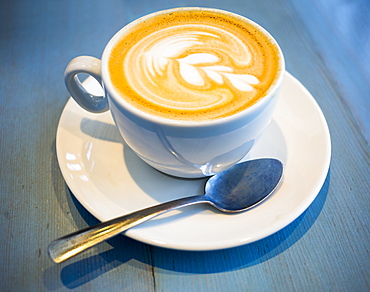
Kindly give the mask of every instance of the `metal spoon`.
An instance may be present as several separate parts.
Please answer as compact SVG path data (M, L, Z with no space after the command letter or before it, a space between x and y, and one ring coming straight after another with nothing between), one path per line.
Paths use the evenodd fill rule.
M152 218L168 211L191 205L202 203L207 203L224 212L238 212L247 210L255 206L264 200L274 191L281 179L283 171L283 165L279 160L273 159L258 159L237 164L227 170L217 174L212 177L207 181L205 189L205 195L199 195L183 198L157 205L122 216L76 232L53 241L49 246L48 251L51 258L54 262L59 263L64 261L91 247Z

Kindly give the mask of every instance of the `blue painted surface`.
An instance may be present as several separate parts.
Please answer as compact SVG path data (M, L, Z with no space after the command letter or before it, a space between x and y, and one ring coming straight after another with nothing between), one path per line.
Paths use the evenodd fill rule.
M319 57L321 58L331 81L343 103L348 106L362 134L369 145L370 141L370 97L370 2L366 0L349 1L345 0L331 0L325 1L315 0L309 1L306 0L302 1L292 1L293 6L297 11L305 25Z
M370 190L368 131L369 87L369 2L336 0L324 1L222 0L172 1L24 1L0 1L0 217L0 291L174 291L296 291L369 291L370 275L369 244L369 216L370 206L368 196ZM333 148L331 167L325 183L315 201L298 219L282 230L258 242L232 249L210 252L188 252L168 250L149 246L122 236L113 239L94 248L85 254L60 265L53 264L46 255L47 246L53 239L97 222L74 198L65 185L56 159L55 138L58 120L69 95L63 85L63 72L70 59L81 54L100 56L105 44L118 29L138 17L157 10L177 6L209 6L233 11L251 18L269 30L279 42L285 54L288 70L306 86L316 99L323 111L329 124Z

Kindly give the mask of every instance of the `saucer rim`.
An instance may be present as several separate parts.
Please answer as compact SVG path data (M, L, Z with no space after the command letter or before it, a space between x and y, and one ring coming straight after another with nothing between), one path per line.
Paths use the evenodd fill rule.
M301 95L310 100L321 120L322 132L322 139L326 145L325 152L326 153L324 161L321 162L321 171L319 179L315 183L314 189L309 196L305 196L305 204L301 204L300 207L295 209L293 213L289 214L289 218L285 220L281 220L259 234L254 236L252 240L237 241L234 239L228 239L220 240L216 243L203 242L193 243L192 244L180 242L161 242L156 239L143 237L142 234L137 234L134 228L127 231L124 234L134 239L151 245L180 250L199 251L216 250L239 246L244 244L251 243L264 238L280 230L288 225L300 216L312 203L318 194L324 183L330 166L331 150L331 145L329 129L325 118L317 102L304 86L287 71L283 82L293 82L299 85L299 90L301 91ZM81 204L94 216L102 222L110 218L103 218L98 209L97 210L86 201L78 195L78 188L70 178L68 171L63 165L63 153L61 153L61 143L62 135L60 131L63 121L63 117L70 108L74 101L71 97L67 103L62 112L58 126L56 144L58 162L63 176L72 193ZM86 86L91 82L91 76L82 83ZM84 110L80 109L82 114Z

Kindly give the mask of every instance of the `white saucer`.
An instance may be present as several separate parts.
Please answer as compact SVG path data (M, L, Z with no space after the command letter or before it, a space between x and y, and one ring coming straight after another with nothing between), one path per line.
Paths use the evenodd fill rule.
M280 159L284 164L284 176L282 184L272 197L252 210L237 214L224 214L204 205L192 206L168 213L129 230L125 234L134 239L153 245L169 248L185 250L213 250L233 247L256 241L277 232L293 221L308 208L322 187L329 168L331 151L330 135L326 121L317 103L307 90L293 77L287 73L283 85L281 95L272 121L265 133L245 159L272 157ZM156 171L138 158L123 141L113 122L110 113L94 114L84 111L71 98L66 105L59 122L56 141L58 161L63 175L71 191L85 208L98 219L104 221L152 205L177 198L203 193L205 179L181 179L168 176ZM88 78L83 84L92 92L102 91L94 78Z

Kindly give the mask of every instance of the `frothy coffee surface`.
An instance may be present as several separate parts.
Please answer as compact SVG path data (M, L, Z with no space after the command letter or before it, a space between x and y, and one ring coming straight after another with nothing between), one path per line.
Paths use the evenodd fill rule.
M159 15L148 19L132 28L120 39L111 52L108 67L112 82L116 89L126 101L142 111L169 119L195 121L203 121L216 119L229 116L241 111L255 103L261 98L276 79L279 64L278 49L269 39L251 24L235 17L209 11L180 11Z

